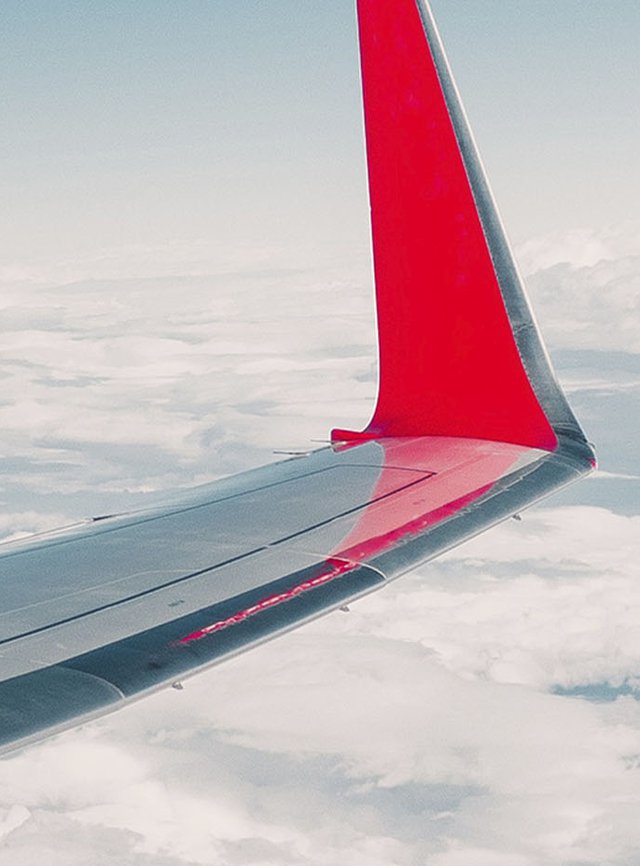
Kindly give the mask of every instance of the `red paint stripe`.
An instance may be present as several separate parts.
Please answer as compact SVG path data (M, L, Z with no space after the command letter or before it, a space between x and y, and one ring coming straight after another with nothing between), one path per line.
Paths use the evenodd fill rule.
M330 582L357 567L357 564L333 559L325 561L329 569L313 578L308 579L285 591L268 597L247 608L241 610L231 616L208 625L176 641L176 645L185 645L193 642L240 623L275 606L292 600L304 593Z
M554 450L557 439L534 393L519 356L462 157L415 0L358 0L359 22L378 317L380 368L379 394L373 418L364 433L336 430L332 435L335 440L397 436L445 435L473 437Z

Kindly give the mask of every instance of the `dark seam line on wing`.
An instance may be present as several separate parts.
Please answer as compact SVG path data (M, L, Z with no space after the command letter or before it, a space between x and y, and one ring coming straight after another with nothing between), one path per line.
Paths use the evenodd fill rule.
M410 472L419 473L423 476L427 475L429 478L433 475L439 474L433 469L422 469L418 466L397 466L392 463L345 463L345 468L354 469L396 469L400 472ZM367 442L378 442L383 441L380 439L368 439Z
M9 638L0 639L0 646L45 632L52 628L67 624L121 605L128 602L133 601L182 582L191 579L246 558L262 551L268 550L268 546L262 546L229 559L222 562L182 576L173 580L126 597L45 625Z
M285 484L307 478L340 468L328 466L324 468L251 489L219 499L210 500L206 502L188 506L138 520L133 520L122 525L102 529L98 532L89 533L87 537L97 537L155 521L219 504L247 495L276 487ZM51 545L46 545L4 553L0 555L2 561L11 557L28 553L34 550L50 546L61 546L81 541L85 537L77 537L68 539L52 540ZM346 464L344 468L359 468L357 464ZM374 468L383 469L379 466Z
M318 523L284 537L270 544L269 547L274 547L326 525L327 525L338 519L342 518L378 502L382 501L402 491L405 491L427 480L432 476L428 475L400 487L384 495L371 500L363 506L359 506L336 515L329 519Z
M337 514L323 521L271 543L259 547L217 564L188 574L165 583L139 592L127 597L63 619L11 637L0 640L0 646L42 633L59 626L67 624L141 598L191 579L216 570L260 552L266 551L282 543L328 524L334 521L364 509L374 503L378 502L425 481L431 476L427 476L395 489L389 493L348 510Z
M421 475L421 479L430 478L439 473L434 470L422 469L415 467L409 467L390 464L385 463L384 465L368 464L347 464L351 468L372 468L382 470L394 470L405 472L410 472ZM445 472L449 470L440 470ZM376 440L367 440L370 441L378 441Z

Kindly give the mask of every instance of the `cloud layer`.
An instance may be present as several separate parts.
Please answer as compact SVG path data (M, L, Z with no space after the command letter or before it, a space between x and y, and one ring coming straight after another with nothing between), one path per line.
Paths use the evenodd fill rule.
M603 445L603 475L577 488L572 503L562 499L492 531L352 607L185 683L185 690L158 694L115 715L2 761L0 765L0 866L121 864L142 865L361 866L631 866L638 861L640 781L639 637L640 612L636 429L638 389L635 290L638 264L625 247L625 256L560 263L550 256L530 279L534 303L581 416ZM307 447L335 424L366 423L375 392L372 302L363 280L325 271L248 271L239 273L50 284L5 282L1 305L2 437L5 511L0 532L11 535L151 501L164 492L274 459L273 449ZM618 500L619 484L629 485L625 509L607 507L607 497Z

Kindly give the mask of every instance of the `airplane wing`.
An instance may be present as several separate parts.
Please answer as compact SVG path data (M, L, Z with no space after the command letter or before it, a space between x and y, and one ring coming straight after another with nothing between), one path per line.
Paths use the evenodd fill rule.
M101 519L80 527L3 545L0 557L0 749L8 750L117 708L131 700L245 650L368 593L591 471L596 458L554 377L490 193L430 11L423 0L358 0L358 12L378 315L380 383L376 407L365 431L333 430L331 447L198 488L178 505Z

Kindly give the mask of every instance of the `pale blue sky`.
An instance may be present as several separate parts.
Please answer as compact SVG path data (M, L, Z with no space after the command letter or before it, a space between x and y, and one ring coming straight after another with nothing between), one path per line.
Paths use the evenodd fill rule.
M603 472L365 600L186 683L0 764L0 866L287 864L294 866L481 866L637 866L640 853L640 721L639 444L638 231L620 231L619 223L637 217L640 2L631 0L432 0L435 12L510 234L519 242L542 233L550 237L527 248L532 302L572 405L598 448ZM1 536L41 530L80 518L145 505L172 490L275 459L273 449L309 448L335 426L358 428L370 417L376 388L373 312L369 290L367 209L353 0L0 0L0 375Z
M128 247L200 242L229 250L233 262L255 250L293 261L366 258L368 235L353 0L245 0L241 2L141 0L24 0L0 5L1 34L0 171L4 205L0 214L0 266L23 266L104 255ZM633 217L639 190L636 154L640 145L637 47L640 42L640 5L634 0L560 0L472 0L434 0L433 6L508 229L515 240L578 227L597 227Z

